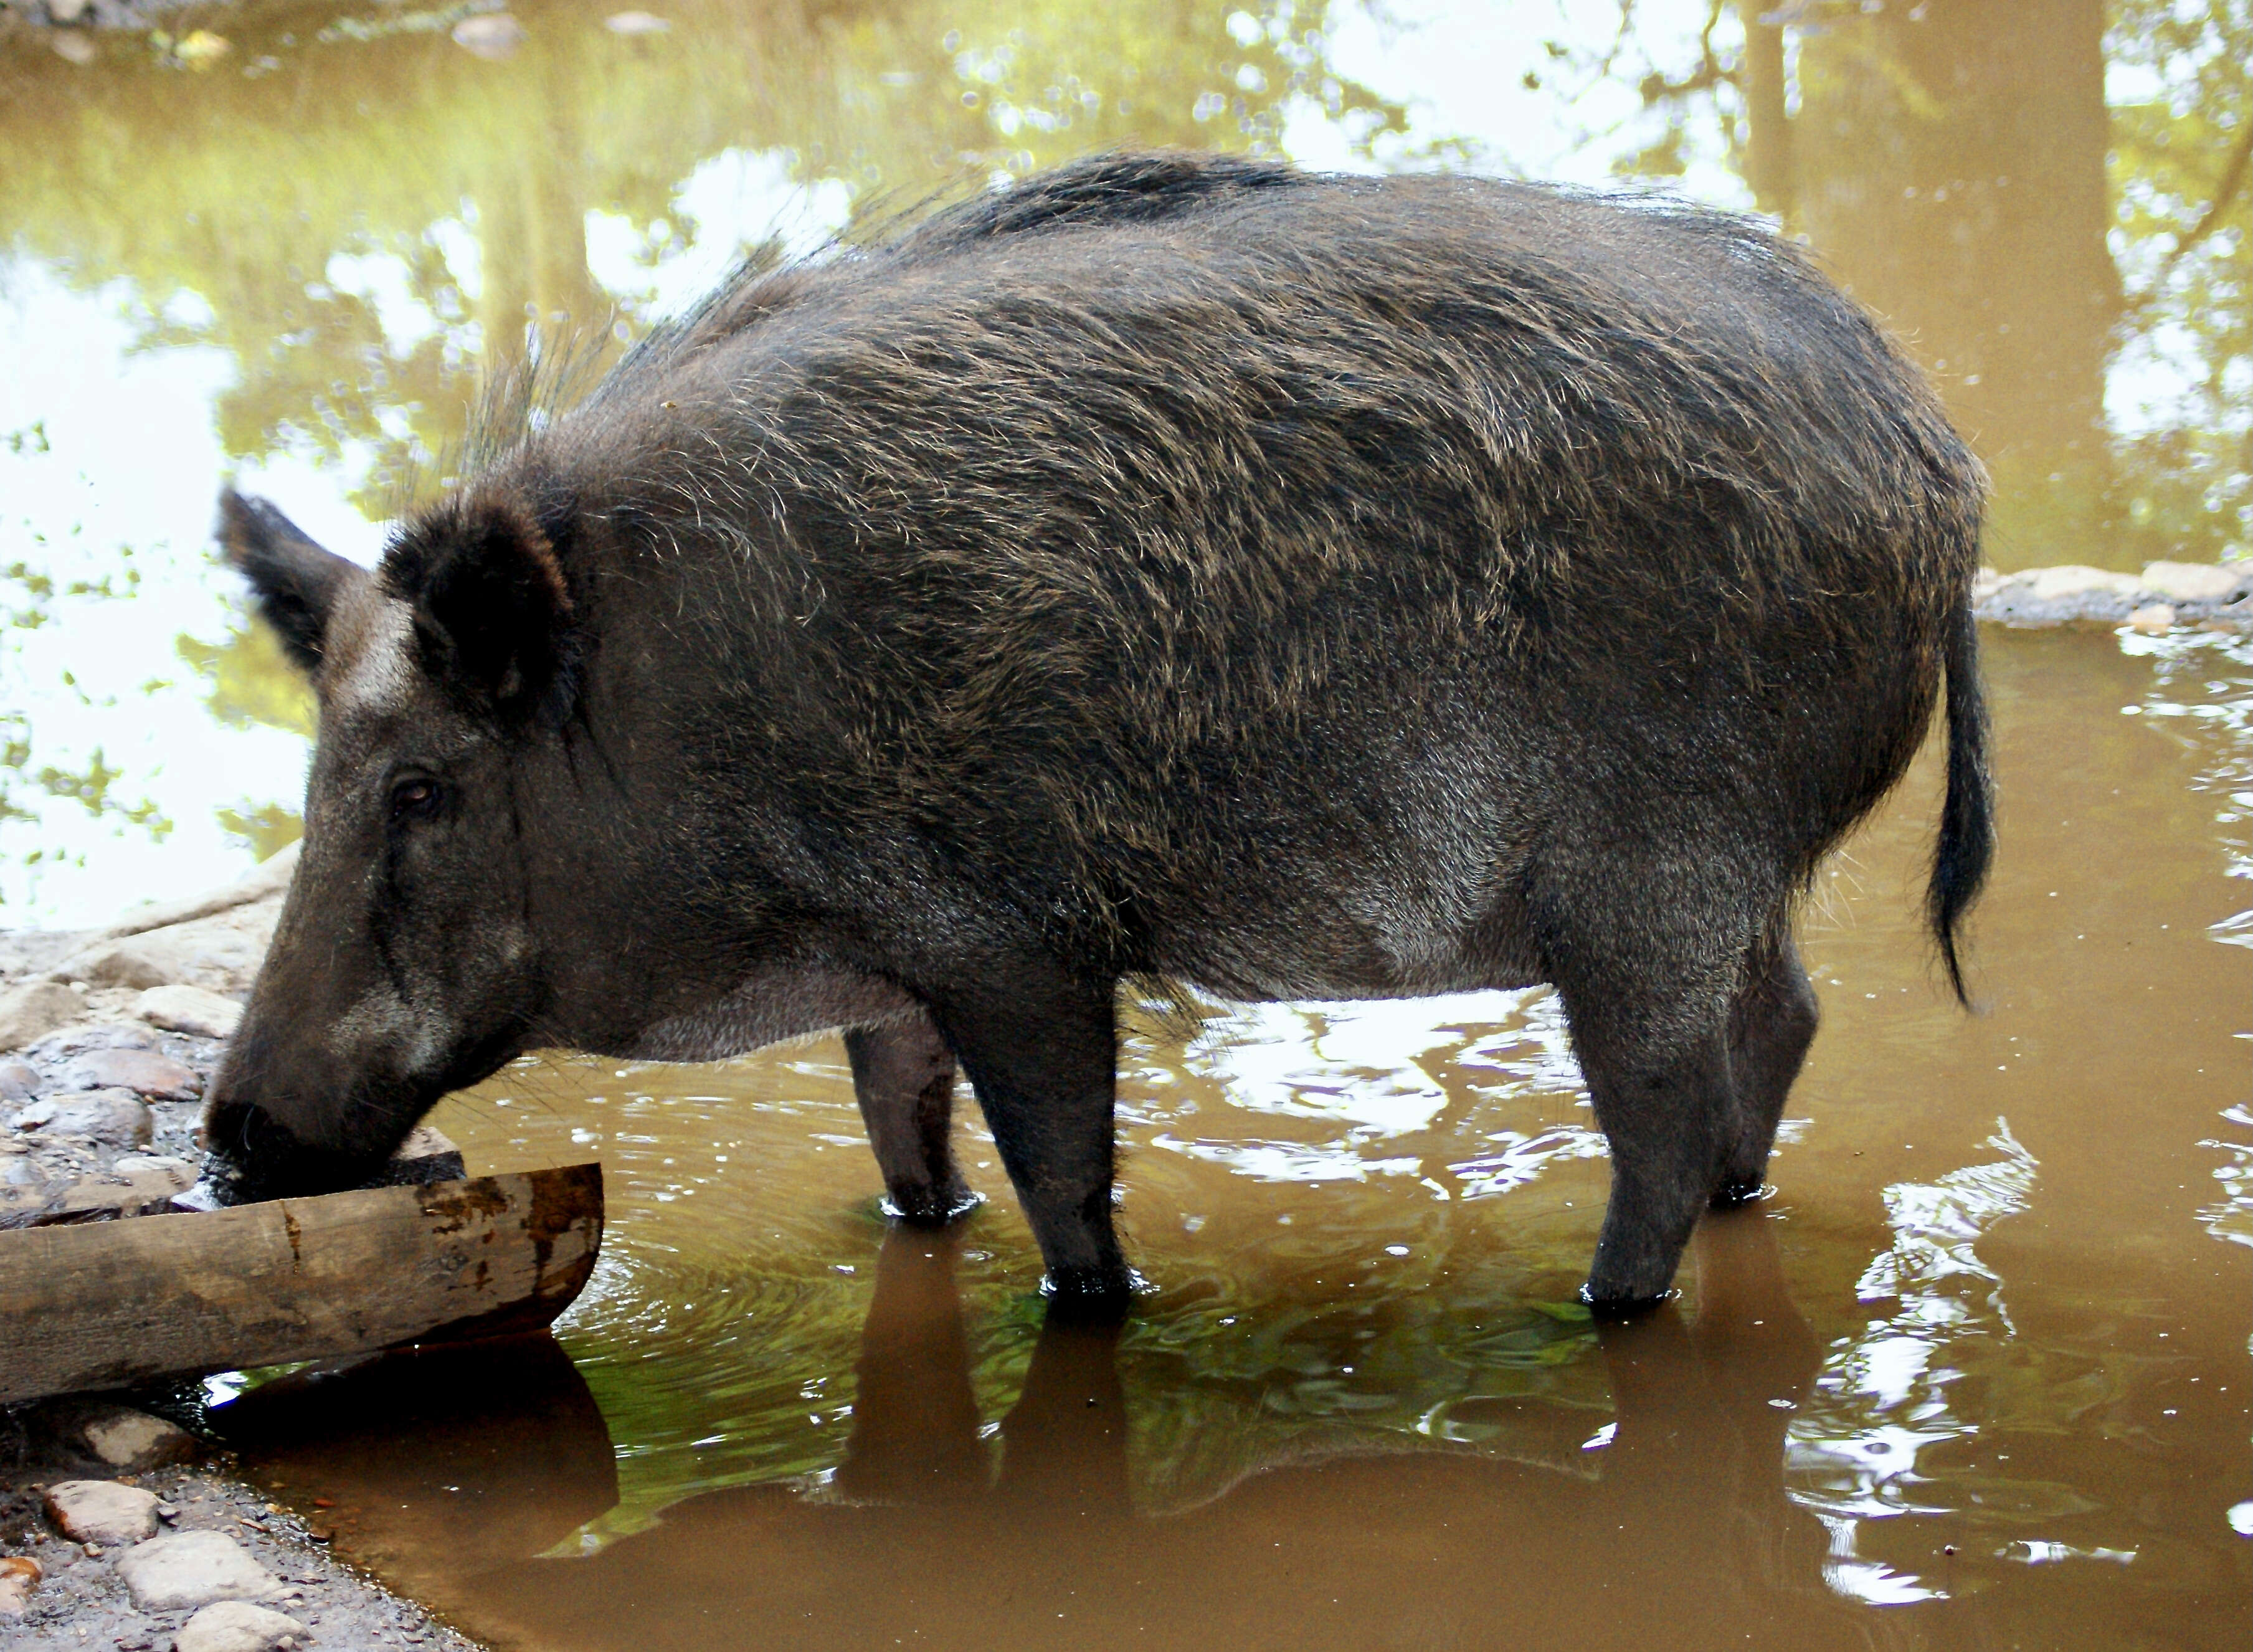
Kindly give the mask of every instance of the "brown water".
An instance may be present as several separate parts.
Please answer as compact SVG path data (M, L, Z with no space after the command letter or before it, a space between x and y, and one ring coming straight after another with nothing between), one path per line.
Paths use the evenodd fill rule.
M1804 927L1826 1022L1791 1105L1770 1202L1701 1230L1678 1311L1599 1334L1569 1302L1595 1237L1607 1172L1551 998L1539 992L1419 1003L1219 1010L1187 1040L1154 1028L1133 1038L1124 1068L1125 1229L1156 1291L1117 1336L1042 1329L1036 1251L974 1127L967 1157L992 1202L954 1234L886 1233L841 1049L831 1042L706 1069L530 1059L440 1112L477 1167L604 1161L611 1223L596 1280L558 1333L568 1359L493 1368L475 1353L251 1392L232 1422L257 1466L357 1558L499 1644L545 1649L934 1646L1402 1647L1672 1645L2241 1648L2253 1616L2253 960L2240 907L2253 861L2253 649L2242 640L1990 634L2007 833L1977 936L1985 1014L1966 1018L1940 995L1913 912L1932 798L1921 775L1834 869Z
M973 1123L967 1161L992 1202L951 1236L886 1236L841 1049L826 1042L709 1069L531 1060L441 1111L479 1169L603 1158L612 1223L596 1280L551 1343L398 1359L258 1384L225 1413L255 1467L357 1558L498 1643L530 1648L970 1646L2243 1646L2253 1621L2253 649L2243 638L1990 634L2005 839L1977 938L1987 1013L1967 1019L1939 995L1913 916L1933 796L1923 771L1826 877L1804 929L1826 1018L1775 1161L1775 1199L1700 1233L1677 1312L1601 1336L1574 1309L1608 1177L1553 1000L1542 991L1399 1004L1215 1008L1193 1029L1143 1016L1124 1064L1125 1230L1156 1292L1115 1338L1043 1332L1031 1243ZM380 543L374 523L440 475L480 370L538 325L631 335L750 240L811 247L859 213L1126 140L1278 149L1326 165L1461 164L1600 181L1617 171L1776 213L1910 341L1997 476L1997 564L2205 560L2253 546L2253 234L2229 163L2253 123L2253 2L1989 0L1714 10L1691 0L1558 6L982 0L666 4L664 32L618 32L601 3L518 6L522 38L481 57L450 38L480 7L244 0L64 58L44 35L0 31L0 922L99 922L128 898L188 891L294 835L305 701L202 549L213 492L232 473L360 556Z

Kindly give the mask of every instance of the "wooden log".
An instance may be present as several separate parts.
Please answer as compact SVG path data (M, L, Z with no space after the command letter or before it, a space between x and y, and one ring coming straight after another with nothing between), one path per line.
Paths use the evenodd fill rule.
M592 1163L555 1169L251 1204L212 1211L0 1232L0 1402L532 1328L548 1325L575 1298L592 1270L603 1225L601 1166Z

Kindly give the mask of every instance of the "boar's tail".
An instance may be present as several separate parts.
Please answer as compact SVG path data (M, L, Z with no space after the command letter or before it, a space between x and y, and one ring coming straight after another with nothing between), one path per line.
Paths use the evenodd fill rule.
M1988 719L1979 674L1977 631L1968 593L1963 593L1947 620L1943 645L1948 749L1945 798L1927 898L1927 916L1959 1003L1971 1008L1958 951L1957 931L1962 917L1977 896L1989 869L1994 844L1992 781L1987 758Z

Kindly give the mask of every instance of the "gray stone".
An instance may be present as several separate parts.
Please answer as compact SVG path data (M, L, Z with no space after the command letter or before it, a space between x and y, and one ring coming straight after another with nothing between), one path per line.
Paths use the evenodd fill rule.
M75 1429L79 1439L94 1456L111 1467L138 1472L189 1460L198 1454L197 1442L190 1433L165 1419L125 1407L102 1406L84 1416Z
M136 1606L143 1612L190 1611L218 1600L248 1600L267 1597L278 1587L278 1579L231 1538L218 1532L199 1530L154 1537L127 1551L118 1560L116 1570L129 1589Z
M146 989L178 980L178 960L131 939L101 944L73 954L52 972L55 979L68 982L81 982L92 986Z
M2247 564L2197 564L2160 561L2146 565L2140 582L2145 589L2177 603L2220 606L2253 595L2253 567Z
M136 1544L153 1537L157 1529L157 1496L145 1489L109 1481L65 1481L51 1486L45 1495L45 1509L50 1521L66 1537L78 1543L115 1546Z
M243 1007L234 1000L192 985L173 984L145 990L134 1003L132 1014L157 1027L201 1037L222 1039L232 1036L242 1015Z
M85 1014L83 997L60 984L49 981L31 984L0 997L0 1049L13 1049L30 1043Z
M0 1061L0 1099L18 1101L29 1099L38 1092L42 1082L38 1070L26 1063L17 1060Z
M51 1064L90 1050L113 1049L156 1049L159 1042L157 1033L148 1024L137 1022L103 1022L70 1028L42 1039L24 1052L29 1059Z
M129 1090L109 1089L50 1097L17 1112L10 1121L17 1131L35 1132L48 1138L82 1137L113 1146L145 1146L152 1140L154 1121L150 1108Z
M285 1614L236 1600L212 1604L197 1612L179 1631L175 1643L176 1652L269 1652L284 1642L303 1642L310 1634L305 1625Z
M121 1087L158 1100L192 1100L200 1095L203 1083L194 1070L157 1051L124 1049L91 1050L66 1063L57 1076L64 1087L77 1089Z

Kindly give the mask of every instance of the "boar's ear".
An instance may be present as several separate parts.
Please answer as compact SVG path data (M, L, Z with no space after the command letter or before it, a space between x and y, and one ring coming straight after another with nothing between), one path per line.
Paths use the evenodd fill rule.
M418 519L387 552L381 575L391 593L412 605L417 651L423 668L466 708L514 725L541 712L554 714L568 696L567 645L573 604L551 540L528 511L506 499L452 500Z
M340 595L368 576L363 569L316 544L270 503L241 496L230 488L221 492L217 536L229 562L248 577L258 596L261 614L276 630L294 662L310 673L320 665L327 619Z

